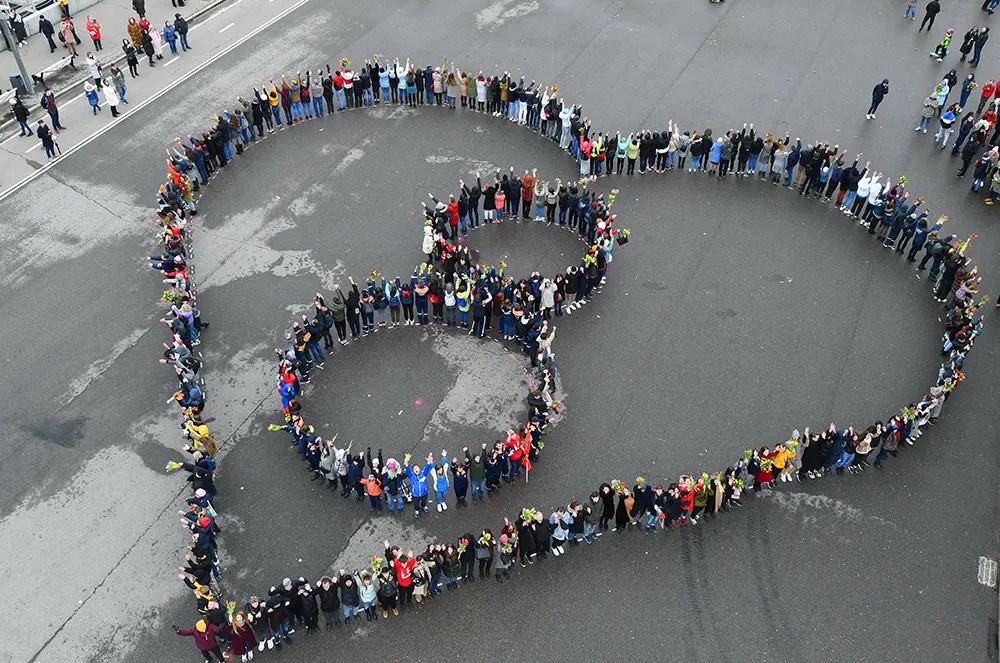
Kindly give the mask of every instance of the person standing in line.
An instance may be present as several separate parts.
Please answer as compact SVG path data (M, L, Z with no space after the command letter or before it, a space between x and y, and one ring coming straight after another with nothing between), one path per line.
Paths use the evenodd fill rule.
M177 53L177 43L176 45L177 37L176 30L169 20L165 20L162 32L162 38L170 48L171 54L176 55Z
M916 16L916 8L917 0L907 0L907 4L906 9L904 14L904 18L908 17L912 20L915 20Z
M872 99L870 107L865 115L868 120L875 119L875 114L884 97L889 94L889 79L885 78L879 83L874 86L872 93Z
M186 19L184 19L180 13L175 13L174 27L183 51L191 50L187 37L189 28Z
M94 49L98 51L104 50L101 41L101 26L100 22L92 16L88 14L85 27L94 45Z
M940 2L937 0L930 0L925 8L925 14L917 33L922 32L926 26L929 33L933 26L936 15L940 12L941 8Z
M55 33L55 29L53 25L44 15L39 15L39 24L38 29L39 33L43 34L47 40L50 51L50 54L55 52L58 49L53 37Z
M176 635L183 636L194 637L196 645L206 663L211 663L216 660L219 663L224 663L225 659L215 636L220 633L220 629L214 624L210 623L205 620L199 620L195 625L195 627L190 629L179 629L175 627Z

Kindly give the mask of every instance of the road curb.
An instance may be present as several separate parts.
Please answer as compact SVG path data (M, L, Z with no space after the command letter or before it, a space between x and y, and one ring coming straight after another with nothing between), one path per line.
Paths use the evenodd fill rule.
M228 1L229 0L214 0L214 1L190 14L184 18L189 22L197 19ZM88 79L85 78L69 84L52 92L57 99L68 94L85 83ZM16 122L13 118L0 123L0 132L5 131L8 127L16 126ZM125 60L125 55L123 51L122 53L110 61L102 64L108 66L112 64L117 64ZM28 108L30 114L41 108L36 99Z

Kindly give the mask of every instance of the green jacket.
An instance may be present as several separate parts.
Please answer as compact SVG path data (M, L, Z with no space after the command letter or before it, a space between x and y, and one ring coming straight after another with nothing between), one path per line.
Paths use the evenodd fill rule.
M465 456L469 463L469 480L475 482L485 480L485 460L482 454L480 454L480 459L478 463L473 459L468 450L465 451Z

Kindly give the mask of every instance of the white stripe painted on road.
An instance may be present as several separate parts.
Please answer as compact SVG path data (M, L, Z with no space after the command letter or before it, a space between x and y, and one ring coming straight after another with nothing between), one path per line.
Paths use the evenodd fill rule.
M166 62L163 66L166 67L179 60L179 56L175 56L170 60Z
M239 4L243 0L237 0L233 2L217 12L214 13L208 17L205 21L206 22L221 15L234 7Z
M128 114L124 114L110 123L94 131L80 142L64 151L62 156L68 156L88 145L108 131L116 124L133 113L152 104L165 94L179 86L236 48L309 2L311 0L299 0L297 2L236 40L209 58L204 62L196 66L148 98L138 103ZM0 201L4 200L24 186L53 167L59 160L49 162L34 172L23 178L8 189L0 194Z
M25 155L31 152L41 146L41 143L36 143L36 144L32 146L32 147L25 151Z
M232 22L226 26L222 28L217 32L222 33L226 31L235 25L235 24L236 23Z

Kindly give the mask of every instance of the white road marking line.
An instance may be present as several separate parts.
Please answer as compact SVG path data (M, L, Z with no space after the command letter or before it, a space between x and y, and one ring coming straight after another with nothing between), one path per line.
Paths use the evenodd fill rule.
M311 0L299 0L294 4L255 28L192 69L151 96L138 103L129 115L152 104L168 92L174 89L256 35L268 28L309 2ZM56 163L64 160L61 158L54 162L48 162L42 167L25 177L0 194L0 201L4 200L24 186L53 167ZM93 132L77 144L67 149L62 156L68 156L86 146L111 129L118 122L114 122L104 126Z
M220 34L226 31L230 28L234 26L235 24L236 23L232 22L226 26L222 28L218 31Z
M163 66L166 67L179 60L179 56L175 56L170 60L166 62Z
M34 150L41 146L40 142L32 146L32 147L25 151L25 154L29 153Z

